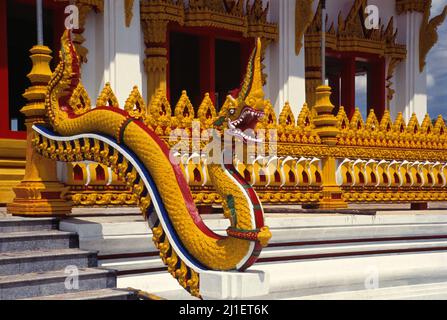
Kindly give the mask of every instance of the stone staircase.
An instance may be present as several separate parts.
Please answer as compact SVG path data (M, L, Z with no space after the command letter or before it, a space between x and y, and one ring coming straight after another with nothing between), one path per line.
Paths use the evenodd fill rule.
M271 291L267 299L424 299L428 298L447 299L447 210L433 210L424 212L395 210L379 212L375 215L293 214L267 214L267 223L271 228L273 236L270 246L263 251L258 262L253 268L270 274ZM79 233L81 248L99 251L99 264L103 267L118 270L118 286L137 288L167 299L191 299L166 271L151 240L151 233L143 219L136 217L92 217L68 219L61 223L61 230ZM217 216L209 216L205 218L205 223L218 233L224 234L228 223ZM377 278L377 288L372 285L370 290L368 280Z
M37 219L5 218L0 220L0 300L38 299L43 300L128 300L135 299L134 293L129 291L116 289L117 278L115 270L107 270L98 268L97 252L80 250L78 237L75 233L59 231L57 219Z

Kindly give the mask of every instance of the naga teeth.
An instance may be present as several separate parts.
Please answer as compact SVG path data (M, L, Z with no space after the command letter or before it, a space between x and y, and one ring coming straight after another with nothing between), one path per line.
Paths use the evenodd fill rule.
M237 126L241 124L245 119L248 116L257 117L259 118L264 116L264 113L255 111L251 111L247 110L249 111L245 111L237 120L230 122L233 126Z
M252 142L258 143L262 143L262 139L258 139L247 134L246 134L239 129L236 128L234 129L229 130L229 131L230 134L236 136L241 137L247 141Z

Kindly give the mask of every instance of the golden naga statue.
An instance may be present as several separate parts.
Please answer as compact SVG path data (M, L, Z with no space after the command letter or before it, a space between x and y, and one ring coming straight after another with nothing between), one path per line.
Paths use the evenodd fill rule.
M254 264L271 237L270 229L264 225L263 208L255 192L231 164L211 164L208 168L211 180L222 199L225 216L230 219L231 225L225 237L215 233L205 225L195 205L189 188L180 167L170 161L170 150L164 141L142 121L120 108L100 105L93 109L80 109L70 103L80 80L80 63L72 41L70 31L66 31L62 38L60 57L61 61L53 75L47 89L46 106L51 128L43 126L34 126L35 136L33 143L35 150L45 157L64 162L95 161L111 168L126 181L138 198L140 207L153 232L153 239L168 270L186 290L200 298L200 274L208 270L220 271L245 270ZM246 78L237 96L228 96L226 112L215 124L221 128L228 126L230 135L240 137L245 143L255 138L245 134L244 130L255 127L263 112L265 103L262 85L260 40L258 41L248 65Z

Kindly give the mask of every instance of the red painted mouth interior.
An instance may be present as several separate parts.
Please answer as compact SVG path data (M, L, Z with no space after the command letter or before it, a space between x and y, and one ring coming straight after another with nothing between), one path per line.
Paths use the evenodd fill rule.
M256 126L260 119L264 116L264 112L255 110L249 107L246 107L241 113L240 117L236 120L231 123L238 129L242 131L248 130L250 129L255 130Z

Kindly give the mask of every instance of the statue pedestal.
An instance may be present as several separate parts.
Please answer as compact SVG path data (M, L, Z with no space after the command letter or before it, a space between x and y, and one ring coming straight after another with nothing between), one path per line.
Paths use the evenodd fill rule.
M35 152L32 141L34 137L34 133L32 127L35 124L47 124L45 102L47 85L51 79L52 73L50 67L51 55L52 51L48 47L42 46L35 46L30 50L33 68L28 77L32 84L26 91L23 96L27 99L28 103L20 110L26 117L27 136L26 149L26 160L25 175L21 183L13 188L15 195L13 202L8 204L8 213L12 215L21 216L65 216L71 213L72 208L72 204L64 199L68 189L58 181L56 162L42 157Z
M211 271L200 274L200 294L204 300L232 300L253 299L268 295L270 287L270 278L269 274L262 271L251 270L246 272L217 272Z

